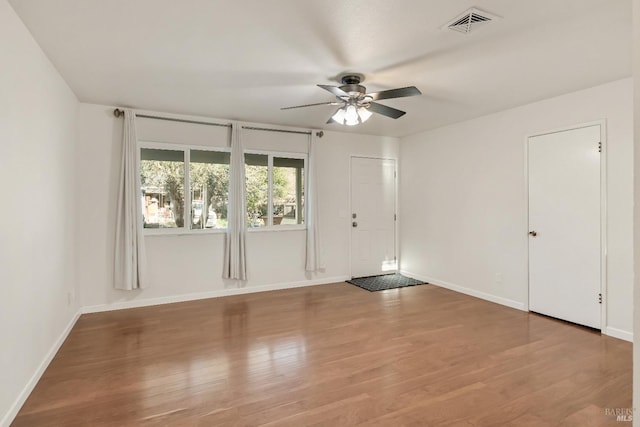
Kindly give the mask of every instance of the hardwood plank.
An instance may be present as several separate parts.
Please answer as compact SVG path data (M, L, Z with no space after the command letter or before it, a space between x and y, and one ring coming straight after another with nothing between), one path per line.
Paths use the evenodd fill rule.
M506 426L619 425L604 408L631 408L631 344L561 321L519 311L428 285L371 293L344 283L83 315L12 424L16 426L216 425L223 426L411 426L502 425Z

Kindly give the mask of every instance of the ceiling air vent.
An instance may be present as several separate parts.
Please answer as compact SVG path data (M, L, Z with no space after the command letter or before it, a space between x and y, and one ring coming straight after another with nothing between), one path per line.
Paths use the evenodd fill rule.
M494 15L476 8L471 8L458 16L441 28L448 29L465 34L467 34L488 23L501 18L496 15Z

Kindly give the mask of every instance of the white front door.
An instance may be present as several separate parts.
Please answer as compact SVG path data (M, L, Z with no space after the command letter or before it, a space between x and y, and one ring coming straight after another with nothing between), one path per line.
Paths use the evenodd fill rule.
M351 269L351 277L360 277L376 275L397 270L395 235L396 214L395 210L396 202L396 167L395 160L356 157L351 158L351 206L352 210Z
M532 137L528 141L529 199L529 307L532 311L600 329L601 323L599 296L601 289L601 265L600 138L600 124L586 127Z

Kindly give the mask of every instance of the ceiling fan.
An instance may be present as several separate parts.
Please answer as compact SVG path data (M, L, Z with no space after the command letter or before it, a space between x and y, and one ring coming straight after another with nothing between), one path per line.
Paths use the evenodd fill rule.
M360 74L349 73L341 77L342 86L320 85L316 85L326 90L336 96L337 101L301 105L281 108L283 110L324 105L331 105L340 106L326 123L336 123L352 126L363 123L371 117L372 113L377 113L395 119L403 116L406 112L375 102L380 100L412 96L423 94L414 86L387 90L371 93L366 93L366 88L360 84L364 77Z

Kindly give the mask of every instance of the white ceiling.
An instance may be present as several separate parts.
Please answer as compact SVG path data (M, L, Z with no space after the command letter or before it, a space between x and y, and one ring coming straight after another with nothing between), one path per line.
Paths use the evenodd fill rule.
M365 0L215 0L8 0L81 101L86 102L256 122L394 136L407 135L595 85L631 75L631 0ZM335 100L315 84L338 84L334 77L346 71L363 72L368 92L415 84L424 95L380 102L407 111L398 121L375 114L366 124L351 128L325 123L336 107L323 106L283 111L279 107ZM439 28L472 5L503 18L468 36Z

